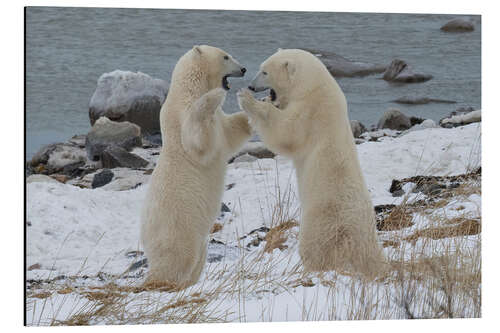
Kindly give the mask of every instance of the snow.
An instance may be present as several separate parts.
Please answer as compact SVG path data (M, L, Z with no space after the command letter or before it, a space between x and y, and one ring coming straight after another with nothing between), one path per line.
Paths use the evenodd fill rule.
M333 272L312 279L313 287L298 286L287 289L280 284L272 285L273 279L302 279L297 245L297 227L291 228L285 252L275 248L272 253L263 253L260 247L247 246L259 233L248 233L262 226L272 227L276 220L300 219L300 208L293 165L290 160L279 156L272 159L260 159L253 161L228 164L225 185L235 184L224 192L222 201L232 210L217 219L224 227L209 237L226 244L209 243L208 257L217 260L207 264L199 282L190 288L188 292L213 290L224 279L232 279L245 271L245 278L238 280L242 301L233 294L222 296L216 308L225 309L224 320L243 321L329 320L350 318L349 309L362 307L357 294L364 285L352 277ZM27 183L27 220L31 225L27 227L27 244L26 249L27 267L38 263L42 268L27 271L27 279L46 279L61 276L96 276L99 272L119 276L139 258L125 255L131 251L142 251L139 239L140 213L150 175L136 175L144 184L127 191L111 183L102 188L90 189L49 181L36 181ZM429 128L413 131L396 138L387 138L382 142L367 142L356 146L364 176L374 204L400 204L403 197L394 198L389 190L392 180L419 175L455 175L465 173L481 165L481 128L479 123L465 126L448 129L440 128ZM50 303L57 310L40 313L42 299L30 299L27 324L48 324L53 317L65 319L84 303L73 294L65 295L54 293ZM465 199L452 200L442 211L451 216L481 216L481 196L473 193ZM366 309L366 318L405 318L399 309L388 305L386 290L382 287L367 291L367 296L379 300L379 307L387 306L384 310ZM419 240L413 246L420 249L424 257L449 249L450 240ZM175 297L175 293L143 292L127 306L137 305L144 299L158 298L158 302L167 302ZM398 232L399 238L430 225L429 219L424 216L414 216L415 225ZM403 248L397 249L388 247L383 249L387 257L407 256ZM463 237L470 248L480 239L478 235ZM266 282L258 283L251 279L252 274L256 276L264 274ZM120 283L141 285L142 277L132 281L128 280ZM100 284L90 278L84 285ZM407 183L403 188L409 194L412 185ZM324 281L331 281L335 276L334 289Z

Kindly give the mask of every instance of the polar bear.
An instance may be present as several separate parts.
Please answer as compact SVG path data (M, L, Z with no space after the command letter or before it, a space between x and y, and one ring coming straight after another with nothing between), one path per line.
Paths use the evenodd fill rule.
M360 273L366 277L373 278L385 264L381 248L377 240L373 205L359 163L347 113L347 105L345 97L337 83L324 66L315 56L302 49L280 50L263 62L249 89L255 91L271 90L267 100L256 100L248 89L238 91L239 106L248 114L251 125L256 129L263 141L271 150L292 159L296 172L302 214L299 235L299 253L306 271L321 271L336 270Z
M227 78L231 76L242 77L247 70L228 54L222 50L211 46L204 45L194 47L180 58L173 71L169 92L160 112L160 122L163 144L157 164L152 174L141 217L141 238L149 264L149 271L146 284L166 284L182 289L197 282L206 261L207 241L209 232L219 212L227 161L244 143L251 135L251 128L244 112L227 115L221 110L229 86Z

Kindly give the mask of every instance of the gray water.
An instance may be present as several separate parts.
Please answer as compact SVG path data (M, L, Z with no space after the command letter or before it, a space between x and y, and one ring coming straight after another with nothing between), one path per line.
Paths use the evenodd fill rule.
M236 112L238 108L235 95L238 88L246 86L258 69L259 64L279 48L295 48L300 47L331 51L348 58L360 61L387 64L395 58L404 59L417 70L434 75L433 79L424 83L398 85L385 82L380 74L359 78L337 78L347 98L350 118L359 120L367 126L375 124L388 107L396 107L409 115L438 120L460 106L481 107L481 24L479 16L465 16L474 22L475 31L468 33L443 33L438 28L458 15L291 12L224 11L36 7L26 9L26 159L30 158L42 145L65 140L76 134L85 134L89 131L88 104L101 74L117 69L143 72L168 81L178 58L196 44L207 44L223 48L248 68L248 74L242 79L231 79L231 88L224 109L228 113ZM457 101L457 104L433 104L413 106L398 105L389 101L406 95L415 95Z

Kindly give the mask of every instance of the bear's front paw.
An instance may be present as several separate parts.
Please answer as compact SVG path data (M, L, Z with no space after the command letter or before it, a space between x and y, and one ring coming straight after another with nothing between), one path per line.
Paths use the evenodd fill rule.
M215 88L207 93L206 95L207 101L208 99L209 104L218 105L222 105L226 97L227 93L223 88Z
M254 109L256 102L256 100L252 94L248 89L240 89L237 93L238 102L241 110L252 113L254 113Z

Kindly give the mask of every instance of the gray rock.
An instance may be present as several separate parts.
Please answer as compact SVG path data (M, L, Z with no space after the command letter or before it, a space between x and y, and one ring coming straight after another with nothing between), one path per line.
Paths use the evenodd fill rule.
M222 201L221 206L221 213L231 212L231 211L228 206L224 203Z
M168 91L168 83L163 80L153 78L146 74L139 72L135 73L133 72L116 70L112 72L103 74L98 80L96 89L91 99L89 106L89 119L92 126L99 118L103 116L115 121L128 121L137 125L142 129L142 133L147 133L151 134L160 132L159 113Z
M365 126L360 122L357 120L351 120L350 122L351 128L354 138L358 138L362 135L361 134L367 131Z
M75 135L71 138L68 141L68 143L72 144L81 148L85 148L86 135L84 134L80 135Z
M101 159L102 167L111 169L119 167L132 168L142 168L148 165L148 161L134 154L129 152L122 148L117 146L108 146L102 153L100 157Z
M460 18L456 18L448 22L441 27L440 30L447 32L469 32L474 30L474 25L470 21L463 19Z
M382 73L386 70L387 66L378 64L366 63L357 61L353 61L331 52L308 49L302 49L313 54L321 60L333 77L360 77L378 73Z
M109 183L110 183L113 178L114 175L112 171L108 169L105 169L100 172L96 174L95 175L91 184L92 188L97 188L105 185Z
M403 113L397 109L390 109L386 111L379 121L378 124L378 128L382 129L387 128L395 130L405 130L411 128L411 122L409 118Z
M250 155L247 153L244 154L239 156L233 159L235 160L231 161L234 163L248 162L252 162L258 159L257 157Z
M383 78L384 80L392 82L405 83L415 83L424 82L430 80L433 76L429 74L414 72L412 68L404 61L399 59L394 59L391 63L387 69L384 73Z
M95 123L86 138L86 148L89 159L96 161L107 147L115 145L129 151L134 147L138 147L142 146L141 131L140 127L129 122L118 122L112 121L105 117L100 117Z
M236 158L242 155L243 155L247 154L257 158L257 159L266 158L273 158L277 155L273 153L273 152L266 148L264 144L260 141L256 141L252 142L250 141L245 144L242 149L231 158L228 163L233 163Z
M452 104L456 103L456 101L447 100L424 97L412 96L404 96L402 97L397 99L392 101L392 102L400 104L420 105L425 104L433 103Z

